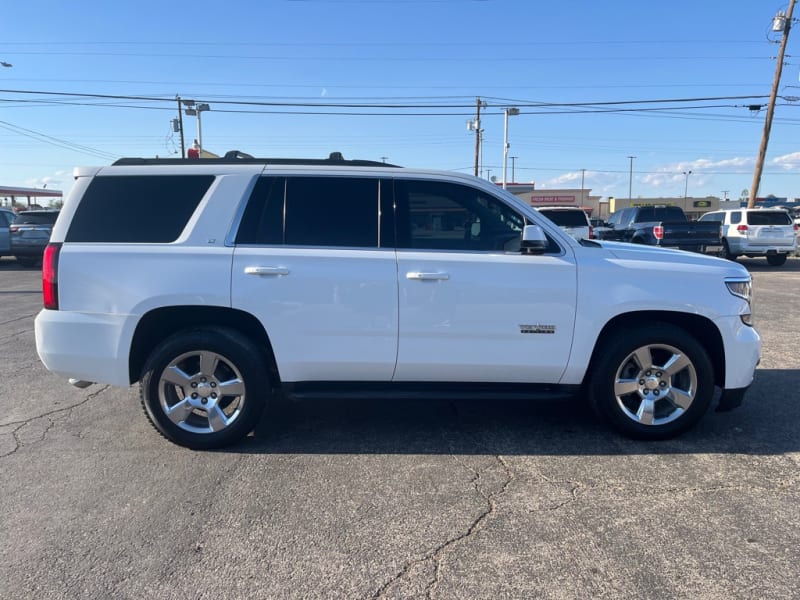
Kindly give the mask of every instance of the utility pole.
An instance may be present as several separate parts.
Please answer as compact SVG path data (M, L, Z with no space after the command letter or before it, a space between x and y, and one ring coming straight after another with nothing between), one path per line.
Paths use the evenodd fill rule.
M181 158L186 158L185 149L185 145L183 125L182 114L182 109L181 100L180 96L176 95L176 98L178 106L178 117L180 133L181 151Z
M760 184L774 112L776 99L781 77L785 52L791 26L793 10L796 0L791 0L786 15L779 13L773 20L773 31L782 31L783 36L780 47L773 84L769 101L762 138L747 206L754 209L759 190Z
M474 169L474 174L477 178L479 174L479 161L481 146L481 137L482 133L480 119L481 101L480 97L476 97L476 117L474 123L474 127L476 135L475 146Z

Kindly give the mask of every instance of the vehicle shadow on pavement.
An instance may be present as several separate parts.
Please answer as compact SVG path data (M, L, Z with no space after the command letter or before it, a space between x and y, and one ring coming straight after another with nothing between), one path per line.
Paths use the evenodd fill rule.
M328 400L280 401L270 408L252 436L223 452L251 454L454 454L533 455L670 454L722 453L776 455L800 451L800 439L795 430L800 418L800 404L788 390L796 389L791 383L800 380L799 370L759 370L742 407L727 413L710 412L693 429L676 439L657 442L644 442L626 439L606 427L580 399L569 401L425 401L417 400L386 402L363 400Z

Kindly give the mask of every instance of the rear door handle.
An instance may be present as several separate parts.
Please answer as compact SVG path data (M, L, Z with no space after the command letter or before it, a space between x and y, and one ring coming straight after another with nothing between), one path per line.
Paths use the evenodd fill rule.
M284 267L262 266L249 266L244 269L245 274L260 276L281 276L289 274L289 269Z
M449 280L449 273L435 272L427 273L425 272L407 272L406 278L410 280Z

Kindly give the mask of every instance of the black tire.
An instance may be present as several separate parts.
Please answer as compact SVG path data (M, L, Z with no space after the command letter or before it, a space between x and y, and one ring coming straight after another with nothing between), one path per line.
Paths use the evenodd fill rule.
M661 322L612 332L613 337L604 347L600 348L590 377L588 390L592 406L598 415L623 435L636 439L653 440L672 438L690 428L705 414L711 402L714 391L713 369L705 349L687 331Z
M234 444L249 434L257 425L267 401L270 389L267 370L259 350L249 339L237 331L226 328L208 328L181 332L169 337L155 348L145 363L140 381L140 399L145 412L153 426L165 437L176 444L194 449L218 448Z
M731 253L727 240L723 240L722 244L722 248L719 255L722 258L733 261L736 260L736 255Z
M36 267L40 263L40 259L32 257L20 256L16 256L15 258L18 263L22 266L28 268Z
M784 253L780 253L776 254L768 255L766 257L767 261L770 266L781 266L785 264L787 260L788 255Z

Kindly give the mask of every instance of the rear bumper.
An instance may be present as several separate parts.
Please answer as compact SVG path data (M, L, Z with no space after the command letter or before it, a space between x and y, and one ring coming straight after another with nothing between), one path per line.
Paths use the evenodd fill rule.
M35 319L36 348L40 359L47 369L68 378L126 387L130 385L128 366L128 351L135 321L123 315L92 314L42 309Z
M779 253L788 254L795 252L797 245L796 241L793 243L788 241L784 244L766 244L744 243L737 243L729 242L730 251L735 254L740 254L752 256L775 254Z
M9 254L16 256L28 256L41 258L47 245L47 242L43 243L21 243L15 241L11 246Z

